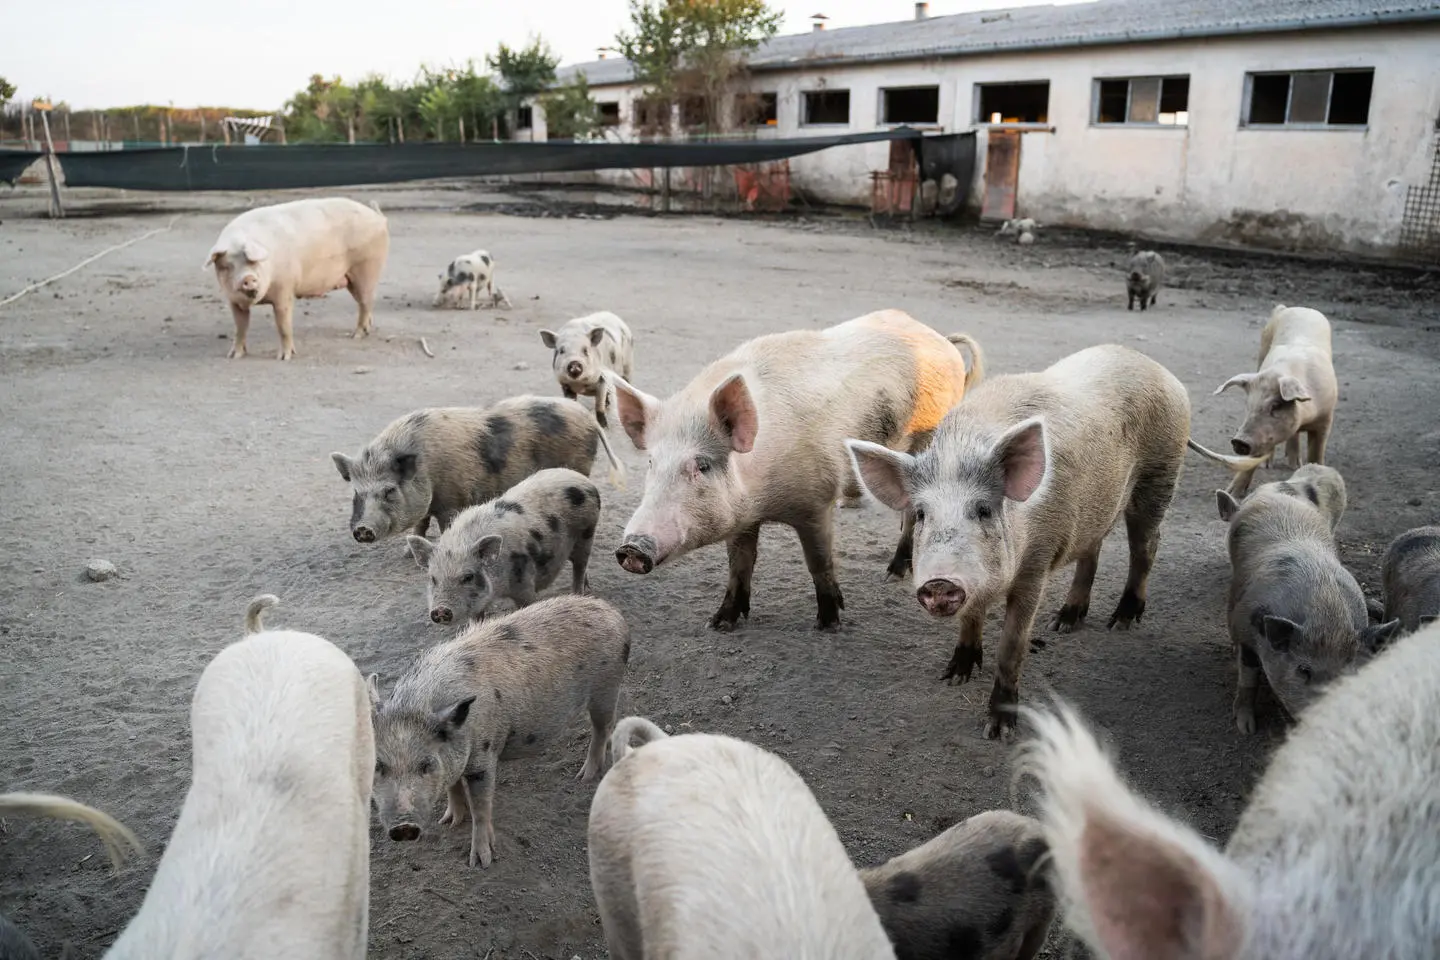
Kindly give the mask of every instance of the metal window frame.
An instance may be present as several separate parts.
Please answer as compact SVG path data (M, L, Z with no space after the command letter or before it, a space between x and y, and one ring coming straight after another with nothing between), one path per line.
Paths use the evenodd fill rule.
M941 99L942 85L938 83L931 84L904 84L892 86L884 86L877 88L877 126L888 127L909 126L919 128L941 128ZM932 90L936 92L937 105L934 119L927 121L893 121L886 118L887 94L892 91L921 90Z
M1191 80L1191 74L1157 74L1126 76L1098 76L1092 78L1092 104L1090 120L1090 126L1105 129L1121 128L1138 129L1188 129L1188 123L1163 124L1158 121L1160 103L1163 99L1165 81L1180 79ZM1137 80L1158 80L1161 84L1157 99L1157 120L1153 122L1133 122L1129 119L1133 88L1133 82ZM1125 119L1118 122L1103 122L1099 121L1101 84L1105 82L1121 82L1126 82L1126 94ZM1187 95L1187 117L1190 112Z
M1366 131L1369 127L1369 108L1373 103L1375 67L1342 67L1311 69L1246 71L1239 128L1267 131L1293 130L1302 131ZM1370 102L1367 106L1367 121L1363 124L1332 123L1328 121L1332 106L1335 77L1340 74L1358 74L1369 73L1372 78ZM1294 76L1324 74L1329 76L1325 106L1325 122L1292 123L1290 118L1294 89ZM1253 108L1253 93L1254 79L1260 76L1286 76L1290 78L1285 109L1285 120L1280 123L1255 123L1250 119Z
M838 88L823 87L799 91L801 95L799 124L801 128L816 127L828 128L849 127L853 121L853 97L851 88ZM809 118L809 96L814 95L822 95L844 93L847 97L847 119L842 122L812 122Z
M991 82L974 81L972 91L972 126L989 128L1047 130L1054 129L1054 123L1049 119L1048 96L1052 83L1049 78L1024 80ZM980 112L984 88L1007 86L1032 86L1041 84L1046 85L1046 121L1025 121L1014 123L992 123Z

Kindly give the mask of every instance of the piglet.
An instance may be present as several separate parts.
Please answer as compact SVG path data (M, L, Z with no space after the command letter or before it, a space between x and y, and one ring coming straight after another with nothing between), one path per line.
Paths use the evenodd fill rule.
M600 510L600 494L590 479L570 469L553 468L539 471L507 491L502 497L462 511L436 543L412 534L407 538L411 555L429 574L429 618L438 625L482 619L495 602L510 598L518 608L534 603L537 592L551 586L568 559L572 567L572 593L586 592L586 573Z
M1397 537L1387 548L1382 561L1382 577L1385 618L1398 619L1404 632L1412 632L1435 621L1440 614L1440 526L1424 526L1409 530Z
M1147 250L1136 253L1129 261L1126 268L1127 310L1133 310L1137 301L1142 312L1155 303L1165 275L1165 261L1156 251Z
M396 682L387 700L381 697L378 674L369 676L377 744L375 799L381 824L393 841L416 841L442 795L449 801L439 822L457 827L471 819L469 865L487 867L493 862L495 837L491 814L499 761L536 754L567 736L572 722L583 710L593 731L579 779L590 782L600 771L630 648L630 630L620 613L608 603L590 597L564 596L540 601L509 615L472 624L454 639L427 650Z
M488 252L482 249L454 258L448 266L446 272L439 275L440 287L432 305L437 307L446 305L459 306L463 296L472 312L480 305L482 291L491 306L511 306L495 280L495 263Z
M603 426L608 425L607 415L614 407L614 387L603 379L606 372L613 373L628 381L632 379L634 341L629 326L614 313L603 311L568 321L558 331L540 330L540 336L545 346L552 350L552 367L565 397L589 396L595 399L597 418Z

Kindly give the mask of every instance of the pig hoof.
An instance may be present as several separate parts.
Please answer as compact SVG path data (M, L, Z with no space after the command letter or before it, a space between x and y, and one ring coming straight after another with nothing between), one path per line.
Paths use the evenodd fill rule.
M1256 727L1253 711L1246 709L1237 709L1235 713L1235 719L1237 728L1240 733L1244 735L1254 735Z
M1065 604L1053 618L1050 625L1052 631L1063 633L1071 633L1081 628L1088 613L1088 604L1082 605Z
M236 344L227 352L227 359L238 359L246 356L246 347L242 344Z
M1108 623L1108 630L1127 630L1142 619L1146 605L1145 601L1127 591L1122 597Z
M945 673L941 679L949 685L954 685L966 683L971 679L973 671L983 665L983 649L957 645L953 655Z
M1013 718L1000 718L992 716L987 722L984 735L987 740L1001 740L1008 743L1015 739L1015 726Z
M287 361L292 359L295 355L295 351L292 349L281 349L277 355L277 359L281 361Z
M733 616L727 616L722 612L715 615L709 620L709 627L714 630L720 632L733 632L737 624L737 617Z
M907 558L903 560L897 559L892 561L887 568L886 578L886 582L903 581L911 576L912 568L911 560Z
M469 857L469 866L473 868L478 865L483 869L487 868L493 863L493 855L488 846L478 852L472 848Z

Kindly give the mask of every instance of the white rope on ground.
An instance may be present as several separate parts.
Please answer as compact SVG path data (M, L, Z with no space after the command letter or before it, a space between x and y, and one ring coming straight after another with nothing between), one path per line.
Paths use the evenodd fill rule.
M142 241L150 237L171 230L179 218L177 214L166 227L156 229L101 251L60 273L27 286L16 293L0 301L0 308L17 300L28 294L77 271L89 264L109 254Z

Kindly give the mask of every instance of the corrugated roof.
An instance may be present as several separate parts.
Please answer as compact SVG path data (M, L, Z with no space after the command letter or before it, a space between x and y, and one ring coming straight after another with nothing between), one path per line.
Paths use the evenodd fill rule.
M760 46L748 61L752 71L769 71L848 63L937 58L983 53L1141 42L1168 39L1338 28L1401 22L1440 21L1440 0L1094 0L1084 3L1000 9L776 37ZM558 72L561 83L583 71L590 86L629 83L634 75L629 61L618 58L562 67Z

